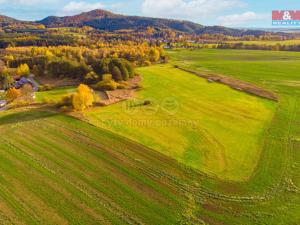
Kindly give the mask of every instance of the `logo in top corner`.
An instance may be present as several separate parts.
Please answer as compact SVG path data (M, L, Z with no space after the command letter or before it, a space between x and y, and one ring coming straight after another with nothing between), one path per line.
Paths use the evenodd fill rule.
M272 24L274 25L293 26L300 26L300 10L275 10L273 11L272 12Z
M283 14L283 20L292 20L292 17L289 11L285 11Z

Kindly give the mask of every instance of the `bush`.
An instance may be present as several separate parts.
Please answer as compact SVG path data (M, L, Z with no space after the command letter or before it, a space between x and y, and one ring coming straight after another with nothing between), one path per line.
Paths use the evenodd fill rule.
M104 80L102 81L97 83L95 87L98 90L102 90L106 91L111 90L116 90L118 88L118 84L113 80Z
M121 83L117 83L117 89L126 89L128 85L128 83L126 82L119 82Z
M59 102L58 101L56 105L59 109L60 108L64 106L68 106L66 107L72 106L73 95L67 95L63 97L62 98Z
M145 105L150 105L151 103L151 101L149 100L145 100L143 104L143 105L147 106Z
M49 91L55 88L53 87L55 86L48 84L44 84L46 85L41 85L39 86L39 90L40 92Z
M149 61L144 61L143 65L146 66L151 66L152 63Z
M90 71L92 72L87 73L84 78L85 83L90 84L96 83L99 79L99 77L94 71Z
M112 79L112 74L103 74L102 76L102 80L105 81L111 81Z
M61 106L59 110L62 112L67 112L71 111L70 107L66 106L62 106L62 108Z

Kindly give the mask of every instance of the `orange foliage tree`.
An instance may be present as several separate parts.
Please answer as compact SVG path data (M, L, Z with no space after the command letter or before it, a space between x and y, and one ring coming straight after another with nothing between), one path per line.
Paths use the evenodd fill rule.
M19 90L15 88L11 88L7 91L6 96L6 100L9 101L13 101L19 97L20 97L21 93L20 90Z

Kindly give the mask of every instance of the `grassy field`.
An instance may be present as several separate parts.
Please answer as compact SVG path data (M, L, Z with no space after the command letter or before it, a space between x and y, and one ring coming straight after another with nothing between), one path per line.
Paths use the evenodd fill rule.
M255 143L260 144L259 164L253 163L254 172L248 181L240 183L230 183L216 179L207 181L205 178L200 185L213 192L213 198L219 193L224 193L224 197L233 194L230 198L223 201L215 201L212 206L214 212L209 212L208 216L217 217L220 224L264 224L279 225L283 224L294 225L299 224L300 218L300 175L300 168L299 164L300 154L298 150L300 146L300 131L299 127L300 119L300 83L299 73L300 53L239 50L183 50L169 52L172 59L171 64L208 74L221 74L250 82L276 93L279 97L279 102L275 105L267 101L263 103L255 97L250 101L255 105L259 105L270 110L274 108L275 112L271 123L261 127L264 131L260 141ZM150 90L147 84L155 81L160 86L166 85L166 90L157 89L153 96L163 95L170 89L167 96L172 96L175 90L189 82L184 79L193 79L191 74L183 74L182 82L172 83L171 78L178 76L177 70L167 66L160 70L156 67L144 68L140 70L144 75L145 90L137 95L142 99L149 97ZM162 146L155 146L155 131L159 137L168 139L169 151L173 149L173 140L165 137L176 132L175 128L159 133L160 128L153 131L147 127L147 132L152 133L151 140L138 140L157 149ZM118 105L96 112L89 112L90 120L99 126L103 126L108 117L108 111L116 112ZM130 134L132 127L128 129L128 125L123 122L119 126L110 128L120 133ZM197 104L190 107L184 118L194 118L198 111ZM196 94L192 101L202 102L204 97L209 89L204 92L193 89ZM235 95L229 88L222 96L224 100L231 95ZM242 131L237 140L252 137ZM260 199L255 203L247 204L247 195L251 199ZM179 101L184 109L190 101ZM224 112L220 110L215 116L222 118ZM234 222L228 222L232 216L240 219ZM211 93L214 102L221 100ZM202 215L207 215L206 208L200 210ZM144 116L134 114L133 118L144 118ZM205 116L209 115L213 116L212 112L205 111ZM181 137L191 135L185 131ZM219 142L223 144L229 139L223 139ZM240 158L235 158L231 162L235 161L240 162ZM212 134L217 135L221 127ZM227 212L228 208L232 208L234 212ZM241 148L247 143L240 142ZM242 219L246 214L249 219ZM250 130L256 127L251 124ZM134 128L134 132L138 133L138 129ZM236 105L238 105L238 98L231 98L237 100ZM219 224L212 220L212 224ZM222 119L219 124L225 123ZM198 85L196 81L192 86ZM244 130L249 130L248 125ZM99 115L103 118L101 122ZM252 152L253 148L247 150ZM228 138L233 139L234 135ZM218 91L218 87L213 90ZM186 96L194 95L190 93ZM232 126L237 126L237 122ZM202 140L198 135L198 140ZM194 141L193 146L197 145ZM215 106L210 109L215 109Z
M250 191L257 190L262 191L272 187L282 192L282 198L276 203L283 205L288 191L294 192L299 193L300 181L299 173L300 171L299 162L300 158L299 145L300 98L300 79L299 75L300 71L300 53L286 52L252 51L236 50L205 50L201 51L193 51L169 52L174 59L173 63L183 67L206 73L221 74L251 82L274 92L279 96L279 103L271 125L266 131L266 135L264 139L263 149L260 160L253 177L247 183L244 187ZM299 224L300 213L298 212L291 218L297 218L297 222L274 222L269 224ZM300 204L299 195L296 199L297 193L293 197L299 207Z
M300 60L300 54L297 52L280 52L266 51L244 50L215 50L211 49L211 50L172 51L168 52L173 59L172 63L191 69L193 69L205 73L215 73L223 74L227 76L231 76L243 80L258 84L268 89L276 91L279 85L283 84L284 88L286 82L299 82L299 69L298 64ZM290 87L285 91L292 91L296 88Z
M138 69L143 76L144 90L138 93L136 99L128 102L89 111L86 115L91 123L125 136L174 158L185 164L225 179L239 181L248 179L252 174L259 159L264 130L270 122L276 103L230 89L225 85L208 83L206 80L167 65L159 65ZM149 99L153 103L148 106L139 106L143 101Z
M136 100L90 111L86 115L95 126L73 118L51 112L49 108L26 108L0 113L0 224L190 224L229 225L298 225L300 221L300 108L299 73L300 53L232 50L169 51L172 58L171 65L157 66L139 69L144 76L144 90L138 93ZM175 69L172 64L200 72L222 74L251 82L277 93L280 102L275 103L239 92L222 85L208 82L191 74ZM227 179L210 176L212 168L220 168L221 155L235 157L227 159L232 165L223 164L230 168L241 166L243 171L222 172ZM180 155L185 148L202 156L200 160L193 154L186 158ZM42 93L43 97L64 95L65 91L53 91ZM145 99L150 99L153 105L141 106ZM150 148L168 150L162 154ZM193 169L185 165L199 166L198 161L202 168ZM146 147L130 139L134 139L152 148ZM118 134L126 133L130 140ZM230 141L235 150L229 149ZM172 157L183 162L178 163ZM160 137L166 141L159 142ZM208 164L214 156L215 160ZM141 133L145 139L140 138Z
M45 108L38 109L30 108L1 113L0 122L0 166L1 170L0 183L0 216L1 224L229 224L242 225L265 224L296 224L299 208L299 198L294 191L271 189L266 192L252 194L243 186L210 178L203 174L185 167L157 152L117 135L67 116L57 114ZM277 223L279 219L283 223Z
M171 182L155 179L157 169L163 177L163 172L177 176L184 174L176 163L142 146L138 145L120 137L72 118L41 110L18 110L8 113L1 113L0 122L0 212L0 218L1 224L143 224L172 224L181 220L180 215L183 208L182 204L184 195L176 190L181 188L174 186L169 186ZM160 171L162 164L165 168Z
M300 45L300 40L296 39L295 40L291 40L277 41L228 41L228 43L242 43L246 45L261 45L274 46L278 44L283 45L281 46L288 45Z
M275 173L281 174L282 170L278 168L287 166L284 161L289 151L294 148L293 144L287 146L287 142L296 139L298 134L292 134L296 124L292 121L299 116L297 111L298 109L300 90L299 81L300 81L299 74L300 53L287 52L254 51L244 50L202 50L198 51L193 51L169 52L174 60L172 63L180 65L182 67L187 68L204 73L221 74L229 76L254 83L276 93L280 98L278 107L275 114L272 124L268 131L267 137L265 139L265 145L261 161L262 167L258 167L256 174L256 178L261 177L256 184L265 182L268 178L270 181L276 178ZM267 165L268 169L263 166Z
M41 92L37 92L36 95L36 101L39 103L43 102L46 99L50 99L55 102L60 101L62 98L63 97L67 95L72 94L76 91L76 87L58 87L60 88L56 88L50 91Z

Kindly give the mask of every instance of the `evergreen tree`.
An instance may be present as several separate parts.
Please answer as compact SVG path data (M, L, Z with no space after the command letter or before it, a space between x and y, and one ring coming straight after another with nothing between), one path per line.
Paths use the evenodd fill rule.
M117 66L114 66L112 70L112 75L114 80L117 81L122 81L122 74L120 70Z

